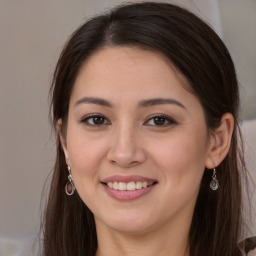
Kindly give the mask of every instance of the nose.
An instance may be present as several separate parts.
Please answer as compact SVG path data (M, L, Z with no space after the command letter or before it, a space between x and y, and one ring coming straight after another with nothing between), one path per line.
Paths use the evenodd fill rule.
M117 165L124 168L132 167L144 162L146 159L146 154L143 148L142 141L138 133L134 127L128 127L127 125L123 125L123 126L118 128L115 132L113 132L109 149L107 156L108 161L109 161L113 164Z

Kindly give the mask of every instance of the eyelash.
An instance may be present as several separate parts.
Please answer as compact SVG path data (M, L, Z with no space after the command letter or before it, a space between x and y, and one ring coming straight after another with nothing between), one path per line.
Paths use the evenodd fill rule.
M81 120L81 122L86 124L88 126L95 127L99 127L103 125L107 125L111 124L103 115L99 114L90 114ZM164 123L159 125L155 124L149 124L149 126L153 126L166 127L173 124L176 124L177 122L168 116L166 115L160 114L156 114L152 116L143 124L148 124L152 119L154 123L157 120L155 120L156 118L163 119L162 122L164 119ZM101 124L93 124L88 121L91 120L94 122L95 122L94 118L102 118L104 122Z
M155 114L149 118L145 123L149 123L149 121L153 120L153 122L157 120L154 120L155 118L164 119L164 124L162 125L149 125L152 126L166 127L173 124L176 124L176 121L168 116L163 114Z
M110 123L104 116L100 114L92 114L88 115L84 118L81 121L81 122L86 124L88 126L95 127L99 127L103 125L109 125ZM95 123L93 124L89 123L90 118L92 121L93 119L93 123L95 121L94 119L96 118L100 118L104 119L104 123L107 120L107 123L99 124L95 124Z

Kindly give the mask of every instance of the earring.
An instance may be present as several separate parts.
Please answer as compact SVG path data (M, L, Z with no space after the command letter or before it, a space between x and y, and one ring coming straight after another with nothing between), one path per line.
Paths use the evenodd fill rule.
M219 183L217 179L216 178L216 170L214 167L213 171L212 180L210 183L210 188L213 190L217 190L219 186Z
M68 179L68 181L65 186L65 190L66 194L70 196L74 194L75 190L75 187L71 173L71 168L68 164L68 168L67 166L69 172Z

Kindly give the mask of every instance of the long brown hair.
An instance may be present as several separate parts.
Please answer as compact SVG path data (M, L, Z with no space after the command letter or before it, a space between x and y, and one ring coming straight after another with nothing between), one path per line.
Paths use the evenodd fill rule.
M120 6L102 15L93 18L85 23L73 33L63 50L56 67L50 92L51 98L52 122L54 129L59 118L66 122L71 92L79 70L87 58L100 48L107 45L116 46L135 46L159 52L168 57L175 67L185 76L203 108L208 129L213 129L219 126L222 115L227 112L231 113L234 117L235 123L230 149L225 159L218 167L218 179L221 185L217 191L210 191L209 186L211 178L211 173L206 171L203 176L190 230L189 237L189 244L190 256L202 255L207 256L233 256L240 255L237 246L241 231L242 194L241 189L241 178L246 176L243 153L239 145L240 137L238 118L239 95L235 70L230 54L220 38L208 25L196 16L183 8L171 4L161 3L146 2ZM43 240L43 256L66 256L71 255L82 256L94 256L97 248L97 238L93 214L82 201L77 193L70 197L65 194L65 186L68 175L64 156L58 136L56 131L57 146L57 153L48 202L45 213Z

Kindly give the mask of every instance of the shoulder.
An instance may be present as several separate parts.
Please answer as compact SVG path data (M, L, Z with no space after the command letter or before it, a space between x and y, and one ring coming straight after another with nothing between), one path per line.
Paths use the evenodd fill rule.
M248 252L247 256L256 256L256 247L255 249Z
M246 239L239 244L241 249L242 247L243 249L243 253L244 251L245 255L250 256L256 256L256 235L255 237L251 237Z

